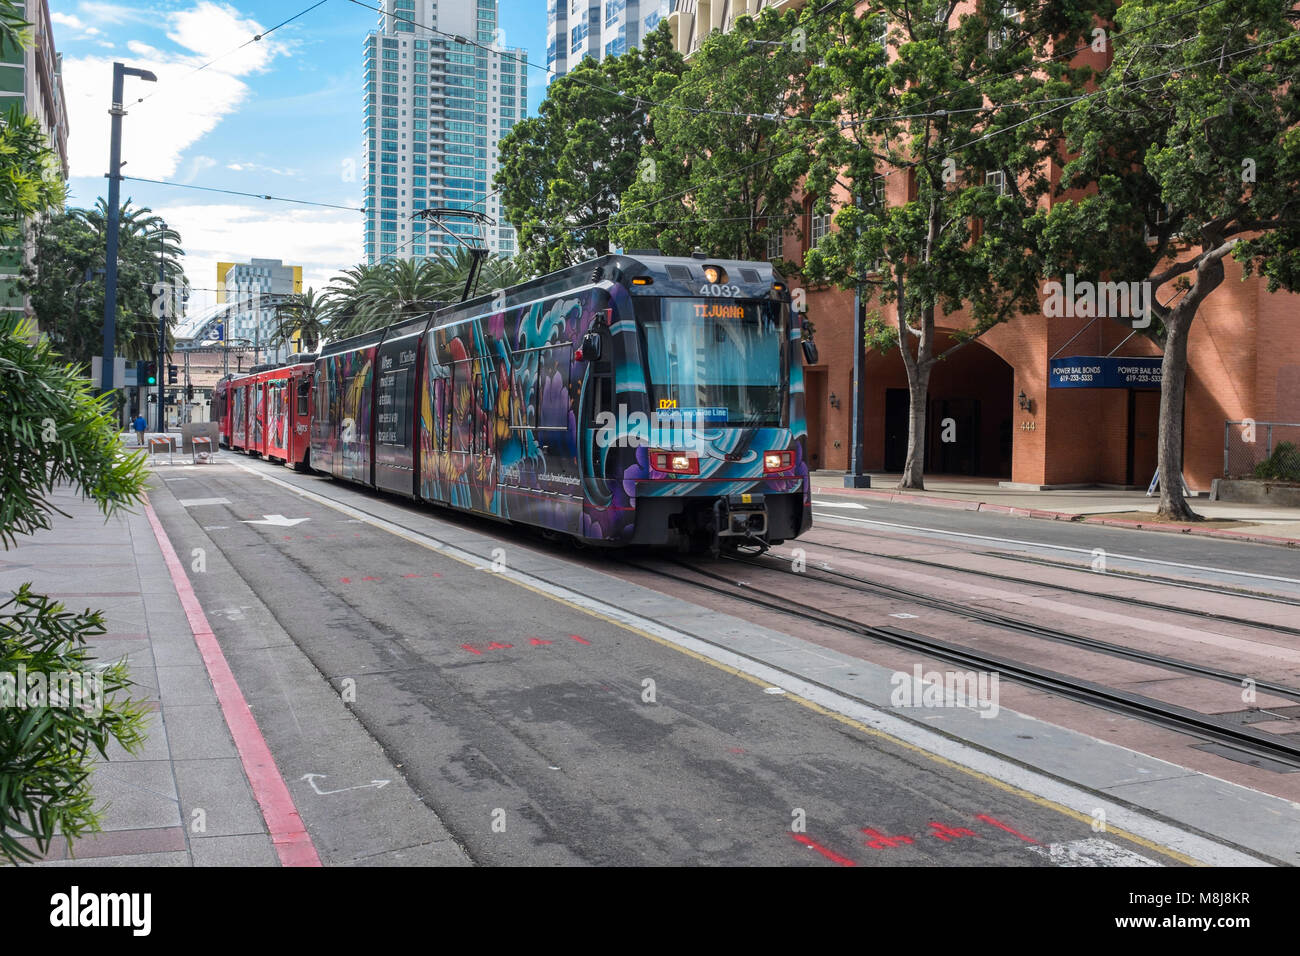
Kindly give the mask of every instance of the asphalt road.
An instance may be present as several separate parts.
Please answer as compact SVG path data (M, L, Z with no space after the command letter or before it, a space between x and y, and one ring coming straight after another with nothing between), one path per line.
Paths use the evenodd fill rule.
M384 790L358 789L321 810L300 779L329 761L346 765L358 723L382 747L394 779L401 776L474 862L482 864L1044 865L1048 845L1096 846L1122 864L1134 852L1167 864L1175 861L1113 835L1100 842L1088 822L852 726L708 662L333 510L242 470L223 465L167 474L152 498L174 547L203 566L189 575L326 862L332 848L349 846L349 828L418 826L407 814L383 815ZM260 652L270 632L284 635L346 702L348 718L312 722L294 711L305 690L271 680ZM364 493L322 480L318 487L334 498L367 501ZM253 595L232 607L232 594ZM289 526L265 521L309 519Z

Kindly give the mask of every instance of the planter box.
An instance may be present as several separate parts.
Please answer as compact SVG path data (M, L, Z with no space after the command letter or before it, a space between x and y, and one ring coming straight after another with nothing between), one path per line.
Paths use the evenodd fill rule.
M1262 479L1214 479L1210 500L1271 505L1278 507L1300 507L1300 484L1296 483Z

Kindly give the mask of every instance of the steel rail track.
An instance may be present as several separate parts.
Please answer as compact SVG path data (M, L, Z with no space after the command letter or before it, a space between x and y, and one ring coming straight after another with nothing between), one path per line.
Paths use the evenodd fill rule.
M810 610L792 600L776 597L754 586L732 580L720 574L679 561L673 562L695 574L725 582L726 587L667 572L661 567L649 567L624 560L627 566L835 629L850 632L893 646L952 662L974 670L994 671L1021 685L1032 687L1064 698L1131 717L1227 747L1253 757L1275 761L1300 769L1300 747L1275 735L1232 724L1193 710L1144 696L1115 690L1097 683L1040 668L996 655L977 653L957 644L895 628L864 624L831 612Z
M832 544L807 541L800 544L833 550L877 560L902 562L1020 584L1031 583L1041 587L1094 597L1175 614L1190 616L1281 633L1300 636L1300 627L1272 624L1214 612L1170 606L1153 601L1100 592L1074 586L1042 582L1028 582L1024 579L1000 573L954 566L936 561L929 561L911 556L885 555ZM1055 564L1049 564L1053 567L1085 573L1094 573L1083 567ZM1245 598L1255 597L1242 592L1224 591L1223 595ZM818 568L823 571L832 571L826 568ZM1112 577L1112 571L1104 574Z
M990 611L961 604L893 585L870 581L848 573L827 568L813 568L799 574L806 575L811 571L848 580L850 584L833 581L825 582L855 591L876 593L882 596L901 598L925 607L1045 640L1078 646L1087 650L1136 661L1240 686L1249 679L1257 689L1300 701L1300 687L1259 680L1253 677L1151 652L1141 651L1055 628L1023 621ZM730 561L781 573L793 573L784 566L729 556Z

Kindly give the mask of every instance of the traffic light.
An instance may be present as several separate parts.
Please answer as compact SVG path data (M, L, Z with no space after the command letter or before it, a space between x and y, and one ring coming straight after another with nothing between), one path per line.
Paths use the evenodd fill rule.
M178 383L178 366L174 364L169 364L167 369L168 373L168 380L167 384L172 385Z
M155 404L157 400L157 396L154 392L147 395L147 401L151 404Z
M145 373L146 377L145 384L150 386L154 386L158 384L158 371L156 362L147 362L145 365Z
M187 385L186 388L186 397L187 401L193 401L194 395L194 389L193 385Z

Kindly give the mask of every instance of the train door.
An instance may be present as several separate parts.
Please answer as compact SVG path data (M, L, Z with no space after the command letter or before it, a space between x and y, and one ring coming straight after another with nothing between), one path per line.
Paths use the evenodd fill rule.
M337 404L337 385L332 374L332 363L327 358L320 358L314 365L312 372L310 438L310 452L312 464L316 470L329 474L334 474L337 437L333 414Z
M375 393L375 487L407 494L415 494L415 435L417 411L417 360L420 334L383 341L378 351Z
M266 455L283 461L288 461L289 452L288 417L289 410L287 396L288 377L277 377L266 381L266 420L265 437Z
M255 379L250 383L249 426L250 433L248 445L250 452L260 455L265 455L265 381Z
M288 462L296 466L309 465L310 461L309 457L311 418L311 392L314 369L310 366L299 370L290 380L291 394L291 410L289 416L289 427Z
M229 392L231 403L231 433L230 444L232 449L243 450L247 447L247 384L244 380L231 385Z

